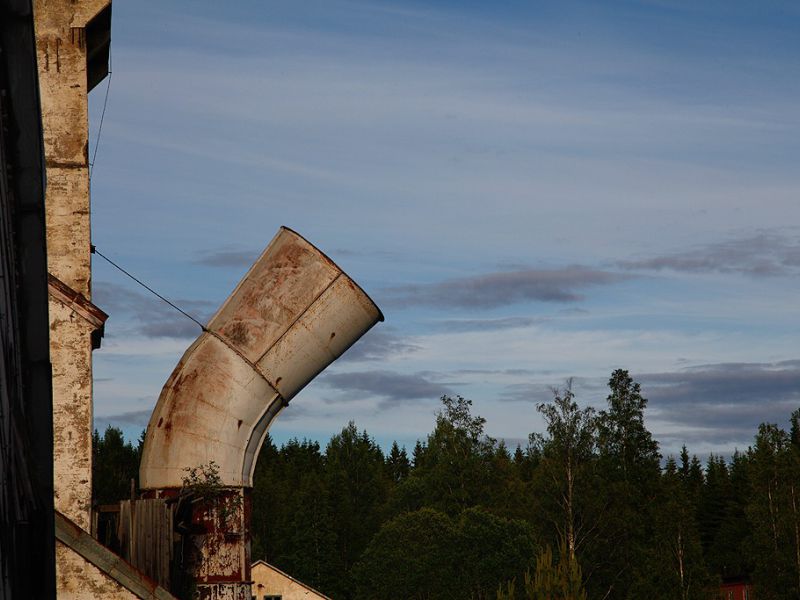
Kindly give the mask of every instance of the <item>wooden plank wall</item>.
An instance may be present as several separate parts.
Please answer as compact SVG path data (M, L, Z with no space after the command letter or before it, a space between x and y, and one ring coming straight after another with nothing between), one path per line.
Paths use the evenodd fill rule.
M120 502L120 511L118 536L120 540L122 556L131 564L166 589L170 589L170 567L173 551L173 512L164 499L141 499L133 502L129 500Z

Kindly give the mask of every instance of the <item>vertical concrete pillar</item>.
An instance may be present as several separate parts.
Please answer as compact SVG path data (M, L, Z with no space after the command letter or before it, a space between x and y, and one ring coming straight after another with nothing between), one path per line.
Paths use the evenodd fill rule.
M88 161L88 91L106 74L107 66L98 71L93 65L106 59L110 33L110 0L34 0L34 12L46 165L46 212L48 269L52 277L50 291L51 360L53 371L55 508L87 531L90 525L91 503L92 365L92 335L105 317L91 305L90 210ZM100 27L91 25L98 19L102 22Z

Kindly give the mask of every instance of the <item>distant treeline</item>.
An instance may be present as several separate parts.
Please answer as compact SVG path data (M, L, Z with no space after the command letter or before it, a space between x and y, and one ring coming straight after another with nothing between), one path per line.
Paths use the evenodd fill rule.
M722 579L746 578L753 583L757 600L800 598L800 409L791 414L789 433L771 423L759 426L752 447L728 460L712 455L704 466L684 448L679 457L663 458L643 419L647 401L627 372L619 369L611 375L606 409L579 408L570 387L554 391L553 401L537 406L547 425L547 432L532 434L526 448L511 449L484 434L485 419L472 414L470 400L444 396L434 430L408 454L395 443L387 455L368 434L350 423L322 449L318 442L293 440L278 448L268 437L261 450L253 484L252 558L264 559L335 599L408 600L521 598L690 600L716 598ZM95 433L95 501L106 504L129 496L129 478L135 475L139 449L125 443L119 430L109 428L102 437Z

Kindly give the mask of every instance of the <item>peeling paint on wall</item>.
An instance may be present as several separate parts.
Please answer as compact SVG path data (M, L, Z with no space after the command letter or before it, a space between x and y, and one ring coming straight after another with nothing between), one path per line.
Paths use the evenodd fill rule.
M56 571L58 595L59 600L135 600L137 596L109 577L98 568L60 542L56 543Z

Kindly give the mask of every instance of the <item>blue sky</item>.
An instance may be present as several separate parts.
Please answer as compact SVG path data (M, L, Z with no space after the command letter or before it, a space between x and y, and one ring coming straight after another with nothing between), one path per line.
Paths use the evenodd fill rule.
M202 319L214 312L281 225L293 227L325 251L373 296L387 316L384 322L301 393L271 429L277 440L305 436L325 441L351 419L385 444L393 439L408 445L431 430L441 393L462 394L487 418L487 433L515 444L542 427L534 406L572 376L579 403L603 406L607 379L614 368L628 368L651 399L646 419L667 455L685 444L700 455L747 447L759 421L785 422L800 402L797 301L800 270L800 110L800 9L790 3L764 2L326 2L144 2L115 4L112 30L113 78L93 175L93 240L100 250ZM95 353L95 424L117 424L134 438L144 426L164 382L197 330L97 259L94 266L95 302L110 314L103 347ZM105 89L102 84L91 95L91 130L97 132Z

